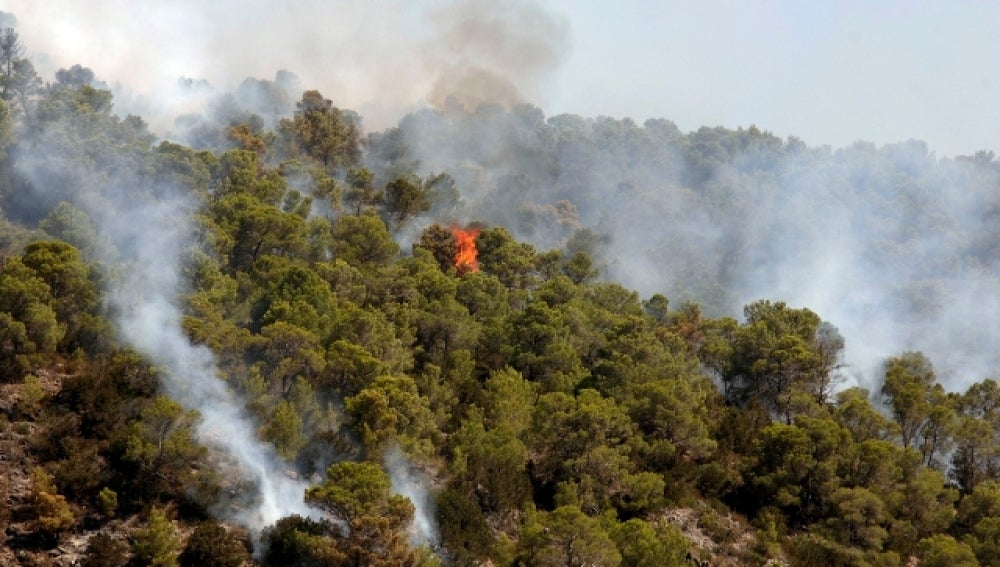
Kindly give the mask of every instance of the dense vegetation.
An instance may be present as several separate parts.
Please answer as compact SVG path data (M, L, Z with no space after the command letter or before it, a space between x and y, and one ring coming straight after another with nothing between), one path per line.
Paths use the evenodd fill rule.
M364 135L359 116L308 90L293 105L277 82L249 81L206 117L183 120L187 144L158 140L139 117L116 117L111 96L84 67L73 67L44 85L17 49L3 51L0 114L0 411L0 528L9 561L45 566L53 549L78 541L84 565L524 565L682 565L710 558L717 564L904 565L915 555L922 565L1000 565L1000 384L987 378L955 393L938 384L931 361L919 352L892 353L883 366L878 391L839 387L844 337L812 310L766 299L745 305L742 319L711 316L696 303L640 294L600 277L608 262L600 233L584 223L596 156L635 176L615 199L641 199L651 188L648 163L674 164L676 173L650 203L687 203L721 190L713 168L729 167L766 178L780 154L810 154L821 167L839 158L753 129L680 132L670 124L542 116L535 108L424 111L406 118L398 129ZM232 520L251 495L197 431L202 416L167 395L163 374L117 329L127 307L113 298L129 271L156 271L141 262L142 228L120 241L110 227L141 208L178 199L185 204L194 234L176 243L183 280L172 299L182 305L184 333L216 354L220 378L240 396L264 440L311 486L302 496L323 515L285 517L259 534L246 533ZM417 547L408 544L415 503L394 492L383 462L398 450L424 473L441 542ZM472 187L493 127L506 127L554 150L526 161L537 169L481 175L490 192ZM519 232L543 231L549 250L519 240L487 213L478 219L478 271L453 266L457 243L448 226L491 197ZM442 137L464 120L481 136L426 141L466 153L467 170L428 172L428 158L415 150L413 121L433 121ZM926 153L910 172L922 180L953 171L995 182L998 166L987 153L937 167ZM692 265L681 279L689 293L725 306L726 274ZM987 266L995 259L991 235L961 242ZM886 151L861 147L872 168L899 170ZM532 183L556 178L551 202L533 202ZM914 199L909 219L926 219L932 214ZM258 108L289 109L283 118L253 111Z

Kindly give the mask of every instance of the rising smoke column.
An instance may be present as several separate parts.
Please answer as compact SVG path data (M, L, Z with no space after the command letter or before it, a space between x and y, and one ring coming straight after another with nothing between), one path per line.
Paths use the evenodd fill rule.
M427 101L437 109L446 109L452 104L457 104L470 111L484 103L510 107L520 103L539 100L542 83L568 54L569 30L566 20L553 14L536 2L517 0L501 3L484 0L457 0L429 13L426 18L433 31L421 50L424 66L435 79L427 95Z
M73 152L82 150L83 142L59 145L65 133L58 121L36 135L32 143L14 153L14 166L20 177L31 182L28 189L53 206L58 199L72 198L74 205L87 213L101 234L95 254L111 267L104 294L122 339L160 368L161 385L172 398L201 414L198 432L200 442L225 454L256 491L254 502L237 515L226 514L255 532L290 514L311 515L303 497L307 485L288 476L272 448L256 440L256 427L243 411L242 403L220 378L212 352L206 347L193 344L182 330L182 311L179 297L185 292L181 271L183 251L193 244L194 232L191 220L196 204L191 196L170 188L145 186L137 170L143 162L123 160L112 174L82 168Z
M157 365L165 369L162 384L173 398L189 408L197 409L203 418L197 431L202 442L225 453L256 488L259 496L255 506L238 514L235 519L254 531L258 531L284 517L293 514L308 516L311 512L304 502L303 494L308 484L290 478L272 448L255 439L256 426L246 415L239 400L220 378L212 352L205 346L193 344L181 328L182 313L176 299L183 287L180 279L181 247L190 237L192 230L189 221L191 209L182 197L174 195L160 201L119 211L119 218L105 223L114 242L131 250L130 264L120 284L109 290L108 297L119 313L118 324L123 338Z
M391 488L392 493L406 497L414 505L414 517L410 532L409 542L413 546L420 546L425 545L433 549L441 545L433 512L434 506L426 487L428 480L413 468L398 446L392 446L386 453L384 457L384 465L390 476Z
M221 378L212 352L206 346L193 344L183 331L184 262L187 252L198 247L193 220L201 201L187 190L153 183L141 173L149 168L150 153L136 159L125 157L103 131L93 131L85 126L80 139L102 139L118 159L114 173L80 166L79 152L87 145L77 139L66 145L66 122L90 124L69 114L53 122L40 125L39 134L14 152L16 169L44 204L36 212L41 215L60 199L71 199L76 207L86 212L100 233L95 254L110 267L105 297L122 339L160 368L161 385L172 398L201 415L197 431L200 442L213 449L221 464L250 483L253 491L238 511L219 507L218 514L241 523L256 533L288 515L315 516L319 514L306 506L303 496L308 484L291 477L271 446L256 439L257 426L244 412L243 403ZM399 452L386 458L394 492L407 496L415 505L412 543L437 545L432 503L424 481Z

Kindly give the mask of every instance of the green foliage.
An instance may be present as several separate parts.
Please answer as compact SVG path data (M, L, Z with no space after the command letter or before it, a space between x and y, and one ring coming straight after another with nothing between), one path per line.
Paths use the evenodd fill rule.
M16 364L18 355L24 355L36 352L50 353L55 351L57 344L65 336L66 328L58 322L54 306L54 301L49 284L34 270L23 262L22 258L13 258L6 262L0 275L0 309L9 314L11 328L4 333L5 353L9 362Z
M610 227L626 217L620 203L642 202L662 225L705 219L715 227L744 214L751 199L771 203L806 185L817 208L832 205L819 173L834 175L837 199L857 198L849 158L776 138L757 129L706 128L684 135L670 122L544 117L532 107L413 114L399 127L361 140L360 118L309 90L273 132L265 119L219 103L219 124L203 137L234 149L213 153L153 139L140 119L115 116L111 92L93 87L86 69L69 70L42 92L19 55L4 70L7 103L0 104L0 204L8 217L0 218L0 377L21 401L0 404L5 433L31 440L4 462L37 464L29 500L0 518L11 539L49 545L80 522L92 531L86 565L121 565L129 559L115 527L147 509L148 523L134 534L136 565L241 565L251 561L241 540L217 523L199 523L213 502L197 500L214 472L193 436L199 417L162 395L155 370L136 353L117 351L107 303L98 291L122 269L96 221L100 210L182 194L194 208L195 241L183 253L183 327L189 338L215 352L223 378L245 398L261 439L304 468L328 466L326 478L306 495L334 521L284 518L262 535L264 565L422 565L441 561L407 543L415 510L374 462L396 444L429 473L445 560L458 565L683 565L690 543L667 519L675 507L703 509L701 527L720 547L743 546L739 562L786 559L793 565L903 565L914 555L924 564L997 564L1000 529L1000 386L986 379L958 395L937 384L930 360L916 352L889 358L879 393L888 415L860 388L836 391L844 339L818 314L777 301L757 301L744 307L745 322L709 316L730 311L732 269L689 254L693 237L680 234L668 246L642 241L672 286L644 301L632 289L596 279L605 266L627 267L627 259L608 258L604 236L593 232L595 204ZM454 270L455 239L445 226L433 224L401 255L409 231L396 230L419 216L464 220L458 185L472 185L518 223L516 231L563 249L543 250L516 240L507 228L476 225L480 272ZM878 174L907 201L886 197L883 208L906 206L915 235L934 226L918 208L942 179L975 174L994 188L997 164L986 153L960 167L913 160L930 178L892 167ZM465 160L458 170L429 175L409 147L418 121L438 147ZM912 241L879 224L885 242L871 248L872 261L906 261L929 273L960 271L911 259ZM991 237L955 232L956 246L978 249L964 270L992 269ZM484 155L497 143L501 155L531 155L526 167L494 180ZM724 228L710 240L722 248L757 245ZM492 138L486 125L508 127L510 138ZM882 150L849 149L876 164ZM455 127L461 120L482 129L474 137ZM0 496L17 503L6 475ZM804 166L777 159L796 152ZM920 310L916 292L900 294ZM732 525L753 525L745 539Z
M790 543L791 564L797 567L804 567L818 565L830 565L840 567L872 565L866 559L865 554L861 551L814 534L803 533L795 536ZM895 564L898 565L898 559Z
M125 428L129 419L137 418L143 404L154 397L157 389L157 377L151 366L134 352L124 352L108 356L96 357L75 376L65 381L62 394L70 408L79 416L81 433L111 440Z
M179 404L164 396L158 396L142 411L138 419L129 424L124 433L124 449L123 460L134 468L136 474L132 481L134 490L153 496L160 494L171 494L188 485L191 474L191 465L204 455L204 448L198 445L194 438L194 430L199 417L196 411L187 411Z
M713 393L696 379L687 380L679 378L660 380L639 385L629 395L628 405L630 414L636 423L647 435L647 440L663 440L668 442L673 452L682 457L700 459L712 455L717 443L711 438L708 408Z
M286 460L293 460L305 444L307 440L302 431L303 421L293 405L287 401L283 400L277 404L270 417L262 429L261 436L264 440L273 443L279 455Z
M331 383L346 396L351 396L355 395L372 382L376 376L385 374L389 369L386 363L373 356L368 350L347 340L339 339L331 343L327 355L327 370L326 375L330 377Z
M272 567L281 567L289 565L300 565L304 567L321 567L346 564L347 556L338 549L333 538L341 535L341 531L327 520L318 521L298 516L290 516L279 520L275 525L266 529L262 538L265 550L263 564Z
M1000 517L1000 484L996 481L987 481L977 486L971 493L962 499L958 511L958 521L964 532L972 529L985 519L993 517Z
M975 555L969 545L958 541L947 535L939 534L919 541L918 554L921 566L934 567L974 567L979 565Z
M910 352L886 362L885 381L882 386L882 392L892 409L893 415L899 425L904 447L909 447L914 443L930 412L930 404L927 398L928 391L934 383L934 371L926 357L922 353Z
M259 259L268 254L280 256L298 255L305 247L305 222L300 216L285 212L276 206L261 201L245 193L234 193L215 201L212 206L215 225L218 229L215 242L217 251L228 259L229 268L235 271L249 271Z
M0 312L0 375L6 378L20 375L30 367L26 356L35 352L35 343L29 338L27 328L24 323L16 320L9 314Z
M331 231L332 242L331 247L334 257L342 259L352 266L362 267L376 265L384 265L399 252L399 247L393 240L384 222L373 212L369 211L358 216L342 216L334 224Z
M152 178L161 186L194 191L204 191L211 181L212 170L218 167L219 158L210 152L204 151L196 151L187 147L167 141L163 141L156 147L153 162L150 167Z
M760 503L773 505L779 508L794 521L807 521L816 519L832 496L829 492L839 482L837 454L850 444L850 438L846 431L831 420L801 417L792 425L775 423L763 428L756 443L754 468L746 473L752 491Z
M388 448L391 443L398 443L406 450L427 454L431 452L438 434L433 414L430 409L428 400L420 395L413 379L408 376L384 375L375 379L371 385L359 391L357 395L345 399L345 408L354 421L355 427L366 447L377 454Z
M635 431L629 418L615 402L593 390L582 390L576 398L560 393L545 394L539 398L527 438L533 481L539 484L572 486L576 500L587 513L596 513L613 508L631 515L660 505L665 485L664 479L658 473L639 470L637 464L630 456L634 451Z
M346 178L348 187L343 199L353 209L356 215L361 215L363 211L372 210L384 200L384 193L374 189L374 173L369 169L352 167L347 169Z
M244 195L257 202L274 207L279 205L285 194L286 189L284 181L276 171L266 169L257 153L244 150L230 150L221 156L214 172L214 176L218 181L218 194L226 196Z
M406 542L406 528L413 517L414 507L404 496L390 494L390 477L376 465L368 462L345 462L329 466L324 484L309 488L306 494L307 502L320 507L346 523L349 533L335 541L336 549L347 558L348 564L386 566L406 564L414 560L414 551L409 548Z
M427 191L422 185L420 180L407 177L399 177L386 184L384 202L387 213L399 224L417 215L430 209L431 201Z
M512 369L507 368L499 371L492 372L485 384L486 394L485 407L486 411L484 415L490 427L494 429L506 429L514 436L521 436L530 425L532 412L536 397L537 388Z
M611 538L601 525L599 520L588 516L575 506L562 506L551 512L540 512L530 516L521 532L525 540L522 546L525 554L522 558L527 564L552 567L567 565L579 566L588 565L613 567L621 564L622 557Z
M279 321L263 328L260 336L263 340L262 361L273 383L279 386L280 392L286 392L298 376L310 379L317 377L325 369L326 361L316 334L292 324ZM300 312L295 316L285 315L298 319L309 318L309 314Z
M89 541L87 552L81 564L82 567L122 567L127 564L129 545L105 533L99 533L92 536Z
M248 554L244 545L222 526L214 522L205 522L198 525L192 533L178 559L179 567L240 567L248 561Z
M478 252L478 259L480 267L485 273L494 275L509 289L524 289L532 285L536 281L533 276L536 260L534 248L529 245L516 242L507 230L501 227L482 230L475 240Z
M910 476L897 492L886 498L890 511L895 520L890 532L893 547L903 552L912 553L919 541L930 536L943 533L950 528L955 520L956 514L954 505L958 497L957 491L945 486L943 473L914 465Z
M721 377L725 385L725 394L730 401L741 404L758 403L789 422L794 412L793 400L797 392L805 393L821 403L828 400L839 353L843 346L843 341L832 327L822 325L819 316L807 309L791 309L782 302L759 301L745 306L746 324L737 328L729 340L731 347L731 360L725 365Z
M51 536L55 536L72 528L76 523L76 518L70 505L64 496L57 493L52 477L41 467L35 467L32 471L31 502L32 512L37 531Z
M622 567L640 567L650 565L660 565L664 567L682 567L687 565L688 542L679 529L669 523L651 524L636 517L612 527L610 535L622 554Z
M563 272L573 283L578 284L588 283L594 280L599 275L599 271L594 268L594 263L590 256L582 252L577 252L566 262L562 269Z
M423 230L419 240L413 246L415 251L418 247L429 251L437 262L442 271L448 272L453 266L458 249L456 239L450 230L436 223L434 223Z
M98 308L98 292L91 269L82 259L78 250L68 243L56 241L39 241L27 245L21 258L21 266L15 266L10 275L9 286L0 293L8 292L21 303L21 307L10 312L24 322L38 349L43 352L61 351L69 352L79 347L93 348L102 341L101 335L106 332L96 315ZM47 289L47 293L43 292L42 283ZM0 281L0 289L6 285ZM30 282L23 278L33 278Z
M104 516L109 518L114 517L118 506L118 497L116 492L105 486L98 494L97 498L99 509Z
M360 150L360 132L355 120L348 114L333 106L331 101L323 98L319 91L311 90L303 93L302 99L296 103L296 112L293 120L283 119L278 129L290 151L305 154L329 169L352 164L357 160Z
M35 416L40 412L42 402L46 396L46 393L42 387L40 381L36 375L28 374L24 378L21 390L21 396L18 402L17 409L20 414L31 417Z
M259 321L261 326L278 323L288 323L282 330L286 333L291 332L292 325L314 334L322 335L328 331L330 314L334 301L328 284L312 271L307 269L291 266L278 271L273 277L272 283L256 309L260 314Z
M956 419L954 431L955 450L952 455L949 476L953 479L964 494L970 493L982 482L1000 478L1000 448L994 442L996 428L1000 421L1000 386L991 378L970 386L966 393L954 400Z
M3 86L4 98L8 98L17 103L22 114L29 118L32 111L31 100L34 95L42 90L44 84L42 79L37 74L31 61L27 59L15 59L11 68L11 71L3 76Z
M179 567L177 555L179 548L179 540L174 525L161 509L153 508L149 513L146 526L135 533L133 547L133 552L137 561L142 565L152 567Z
M836 413L838 422L843 426L849 429L857 442L864 442L870 440L883 440L891 438L898 432L898 426L889 420L871 404L868 391L861 388L851 388L839 392L837 396L837 408Z
M928 398L929 392L936 380L930 361L920 353L909 352L887 361L882 392L891 408L895 419L899 425L903 447L909 447L915 443L929 416L931 406Z
M885 528L889 519L883 502L878 496L863 488L840 488L831 495L830 502L835 512L827 522L835 536L835 540L865 550L880 551L889 533Z
M98 246L109 247L111 243L99 242L99 238L90 218L86 213L68 202L64 201L58 204L46 217L39 222L39 228L52 237L70 244L79 250L84 257L92 260L96 258Z
M487 431L483 426L483 417L476 412L471 413L451 440L453 457L452 466L461 477L473 487L480 506L486 512L508 513L521 508L530 495L530 485L527 471L528 451L523 442L515 436L512 430L503 426Z
M477 499L459 487L448 487L439 494L435 503L435 516L444 545L453 554L458 564L467 564L489 556L494 542L492 533Z

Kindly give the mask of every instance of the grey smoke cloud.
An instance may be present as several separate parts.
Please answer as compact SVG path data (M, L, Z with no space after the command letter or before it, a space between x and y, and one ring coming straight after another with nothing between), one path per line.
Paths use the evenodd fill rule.
M426 99L433 107L443 109L451 96L470 111L483 103L494 103L509 107L518 103L540 100L545 79L563 61L569 50L569 30L567 20L554 15L534 2L521 0L501 3L484 0L462 0L433 10L427 19L433 30L423 45L423 63L429 74L436 78Z
M386 128L407 112L426 105L442 105L450 95L464 103L538 101L553 66L562 61L569 49L568 23L528 0L499 3L482 0L439 1L420 3L397 0L345 0L340 2L244 0L145 2L103 0L96 2L12 0L5 9L18 16L20 34L42 76L50 77L56 70L79 63L93 69L99 78L116 88L116 111L141 115L161 134L170 129L176 116L200 111L207 99L207 93L194 93L178 87L177 80L182 77L205 80L218 92L233 92L246 77L270 77L282 69L296 73L305 89L318 89L340 107L358 110L365 118L368 130Z

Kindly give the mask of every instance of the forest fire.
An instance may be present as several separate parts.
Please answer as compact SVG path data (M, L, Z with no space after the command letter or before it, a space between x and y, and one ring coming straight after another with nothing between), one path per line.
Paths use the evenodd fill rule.
M451 231L456 241L457 250L454 259L454 264L457 270L460 275L469 272L476 272L479 270L475 240L479 233L479 229L473 228L462 229L452 225Z

